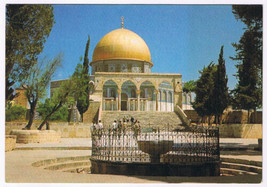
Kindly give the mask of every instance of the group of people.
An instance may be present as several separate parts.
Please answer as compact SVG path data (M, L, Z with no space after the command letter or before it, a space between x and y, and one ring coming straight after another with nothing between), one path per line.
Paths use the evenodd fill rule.
M140 121L136 120L135 120L132 116L130 120L125 118L124 116L123 120L114 120L113 124L112 122L112 127L113 131L115 131L120 130L120 129L124 131L125 130L128 128L128 129L131 128L131 129L134 128L140 128Z
M130 129L137 133L139 132L141 128L140 121L136 120L132 117L131 116L130 120L124 117L122 120L114 120L114 121L110 130L112 130L114 132L124 132L127 130L125 129ZM99 123L92 124L91 129L91 131L94 135L95 134L101 135L103 131L103 125L100 119L98 122Z

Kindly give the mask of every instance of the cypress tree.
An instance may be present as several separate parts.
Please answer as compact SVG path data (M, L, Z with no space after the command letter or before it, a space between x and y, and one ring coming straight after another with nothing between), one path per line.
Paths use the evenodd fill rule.
M216 124L217 124L218 119L221 126L222 122L222 116L223 112L227 107L229 103L229 96L228 89L227 85L228 79L226 74L225 61L223 57L223 47L225 46L222 46L220 52L218 61L217 70L214 75L214 87L212 96L213 102L212 101L213 112L215 116L216 120Z
M198 114L198 115L202 117L202 121L205 116L207 116L209 117L209 121L208 122L210 126L210 118L212 114L213 116L212 97L213 90L214 84L214 72L216 71L216 67L212 61L207 67L204 66L203 70L198 72L201 74L199 79L197 80L196 85L195 91L196 95L195 101L192 104L193 108L195 109Z
M89 50L90 40L90 36L88 36L88 40L87 40L85 52L84 57L84 61L83 63L81 80L82 87L80 88L84 89L80 91L83 93L78 94L77 99L77 108L81 116L82 122L83 120L83 114L88 110L89 104L89 93L90 89L89 84L89 60L88 56Z
M256 64L257 62L255 54L257 49L255 46L256 45L255 40L254 32L247 30L244 34L236 47L241 51L237 54L235 59L240 61L236 66L238 70L237 73L238 83L236 87L233 91L234 102L233 105L236 108L248 110L248 123L250 122L249 115L249 111L252 109L256 110L256 107L260 106L262 101L261 100L261 92L260 83L259 72L258 68Z
M248 122L250 122L249 117L249 111L252 109L256 110L257 107L262 107L262 30L262 19L263 9L262 5L233 5L232 7L233 11L232 11L236 18L242 21L247 27L239 42L232 44L236 49L237 54L231 59L238 61L237 68L237 75L238 83L233 91L233 105L235 108L248 110ZM255 116L256 118L256 111Z

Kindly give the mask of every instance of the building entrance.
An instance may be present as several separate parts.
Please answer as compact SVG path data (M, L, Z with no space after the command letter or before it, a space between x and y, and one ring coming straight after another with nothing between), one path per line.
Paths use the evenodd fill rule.
M127 109L128 95L126 93L122 93L121 96L121 111L127 111Z

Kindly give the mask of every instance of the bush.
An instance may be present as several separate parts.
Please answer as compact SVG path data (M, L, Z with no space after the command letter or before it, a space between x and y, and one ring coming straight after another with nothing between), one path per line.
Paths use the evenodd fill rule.
M54 104L50 99L46 99L44 103L39 103L38 106L37 111L43 120L49 113L50 113L55 105ZM60 109L53 114L52 115L49 120L54 121L68 121L68 114L69 116L68 108L66 106L62 106Z
M11 106L10 108L7 108L5 112L6 112L6 121L12 121L20 119L25 119L27 109L24 107L16 105L13 105L15 106Z
M51 116L50 119L52 121L68 121L68 114L69 116L68 108L65 106L62 107Z

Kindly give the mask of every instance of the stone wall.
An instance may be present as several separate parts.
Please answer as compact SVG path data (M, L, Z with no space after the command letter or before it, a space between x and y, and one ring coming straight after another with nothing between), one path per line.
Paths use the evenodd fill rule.
M257 139L262 138L263 129L262 128L262 124L222 124L219 128L220 137L223 138L253 138Z
M61 138L89 138L91 137L91 133L90 130L91 124L87 123L77 123L59 122L50 122L50 130L54 130L61 133ZM27 123L25 122L6 122L5 127L5 134L8 135L10 134L11 130L17 129L21 129L26 126ZM38 123L34 123L32 127L32 130L36 130L37 128L40 124ZM42 128L45 129L45 127Z
M235 138L262 138L262 124L222 124L220 127L220 137ZM91 134L90 130L91 124L87 123L71 123L63 122L61 123L50 123L50 129L53 130L57 131L61 133L61 138L90 138ZM11 130L16 129L21 129L26 126L26 121L25 123L21 122L22 123L10 122L6 122L5 131L6 135L10 134ZM33 124L33 125L32 129L36 129L40 125L38 124Z
M247 111L241 110L240 111L234 110L229 110L231 111L226 111L223 115L223 123L232 124L234 123L239 124L243 124L247 123L247 115L248 117ZM201 120L200 116L198 116L197 112L194 110L184 110L184 111L187 116L191 121L191 122L196 123L200 121ZM255 123L259 124L262 123L262 111L257 111L257 118L255 122L254 117L254 112L252 112L250 113L251 123Z
M60 132L57 132L53 130L16 130L12 130L10 134L12 135L16 135L16 143L49 143L60 142Z
M11 150L15 149L16 145L16 136L14 135L6 135L5 138L5 150L6 152L9 151L13 151Z
M90 104L88 109L83 115L83 121L87 123L93 123L98 121L98 114L100 106L100 102L96 101L90 101Z

